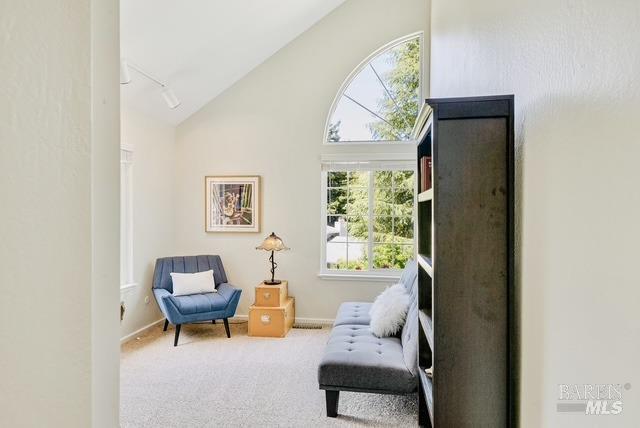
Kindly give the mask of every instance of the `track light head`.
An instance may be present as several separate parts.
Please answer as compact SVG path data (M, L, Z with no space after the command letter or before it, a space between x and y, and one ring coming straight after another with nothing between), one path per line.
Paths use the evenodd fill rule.
M174 109L178 107L181 103L171 88L165 86L162 91L162 95L167 105L170 109Z
M132 69L155 84L161 87L161 94L167 105L171 109L177 108L181 103L171 88L164 82L148 73L133 63L129 63L125 59L121 59L120 64L120 84L127 84L131 82L131 77L130 70Z

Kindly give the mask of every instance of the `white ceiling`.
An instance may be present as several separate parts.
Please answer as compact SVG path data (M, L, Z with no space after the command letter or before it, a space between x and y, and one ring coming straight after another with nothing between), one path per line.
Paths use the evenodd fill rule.
M344 0L130 0L121 2L121 56L162 81L167 81L183 104L172 111L168 108L161 96L159 88L135 72L131 72L132 82L121 86L122 102L165 122L175 125L180 123L342 3Z

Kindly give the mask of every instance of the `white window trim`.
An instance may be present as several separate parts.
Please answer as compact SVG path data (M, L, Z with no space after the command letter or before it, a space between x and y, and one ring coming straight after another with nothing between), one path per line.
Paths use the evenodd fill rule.
M368 154L360 155L356 154L334 155L321 155L321 182L320 241L321 249L320 266L318 277L324 280L377 281L384 282L395 281L400 278L402 270L396 269L375 269L363 271L328 269L326 259L326 237L327 205L327 182L328 174L322 165L331 162L339 163L376 161L382 162L405 161L414 161L405 168L414 172L414 218L418 206L417 195L417 166L415 162L415 155L400 153L396 154ZM373 258L373 224L370 213L368 220L369 224L368 257ZM369 205L371 208L374 195L374 179L369 179ZM417 255L417 249L415 237L417 236L417 222L414 220L414 260ZM401 170L398 168L391 168L390 170Z
M133 169L134 165L133 160L134 149L132 145L121 144L121 168L126 165L128 179L126 196L128 200L127 203L127 211L126 218L128 220L124 226L127 230L126 236L129 238L125 244L125 257L128 268L126 272L126 278L120 278L120 289L122 293L134 289L138 284L134 280L133 240ZM127 152L131 160L122 160L122 152Z
M326 146L369 145L391 145L395 146L402 145L415 145L416 141L411 139L398 141L350 141L328 142L328 134L332 116L343 94L352 81L365 66L378 55L394 47L412 39L418 38L420 43L420 62L419 85L419 98L421 101L425 99L424 86L424 52L425 48L424 43L424 32L418 31L394 40L379 48L368 56L356 66L341 85L332 102L326 119L322 144Z
M384 274L380 273L377 274L368 272L364 273L352 272L346 273L342 271L334 271L340 273L328 273L322 272L318 274L318 277L323 280L366 282L397 282L401 276L401 271L394 270L393 273Z
M320 159L321 163L328 163L333 162L337 163L346 162L351 162L382 161L406 161L417 162L417 154L414 149L410 152L384 153L372 153L368 152L360 153L324 153L320 155Z
M121 285L120 288L121 293L125 293L133 290L134 289L138 286L138 283L132 282L133 283L125 284Z

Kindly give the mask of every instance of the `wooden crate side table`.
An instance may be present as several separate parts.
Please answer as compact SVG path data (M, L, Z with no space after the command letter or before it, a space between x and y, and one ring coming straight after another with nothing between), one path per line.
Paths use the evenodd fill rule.
M248 336L273 337L284 337L292 327L295 319L295 313L294 298L288 297L284 305L275 307L271 307L252 305L249 310Z
M282 283L277 285L268 285L263 282L255 287L255 298L254 305L264 307L276 307L285 306L288 298L288 281L282 281Z

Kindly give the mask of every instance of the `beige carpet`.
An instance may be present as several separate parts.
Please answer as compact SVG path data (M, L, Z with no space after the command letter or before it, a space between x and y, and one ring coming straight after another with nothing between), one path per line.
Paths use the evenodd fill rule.
M330 329L314 330L293 329L285 339L252 338L247 336L247 323L231 325L232 339L227 339L222 325L183 325L178 348L172 346L174 331L172 325L165 334L159 325L141 337L123 345L121 357L121 427L237 427L386 426L392 427L417 426L417 399L413 396L389 396L343 392L340 397L339 417L335 419L325 417L324 392L319 390L316 377L317 367Z

